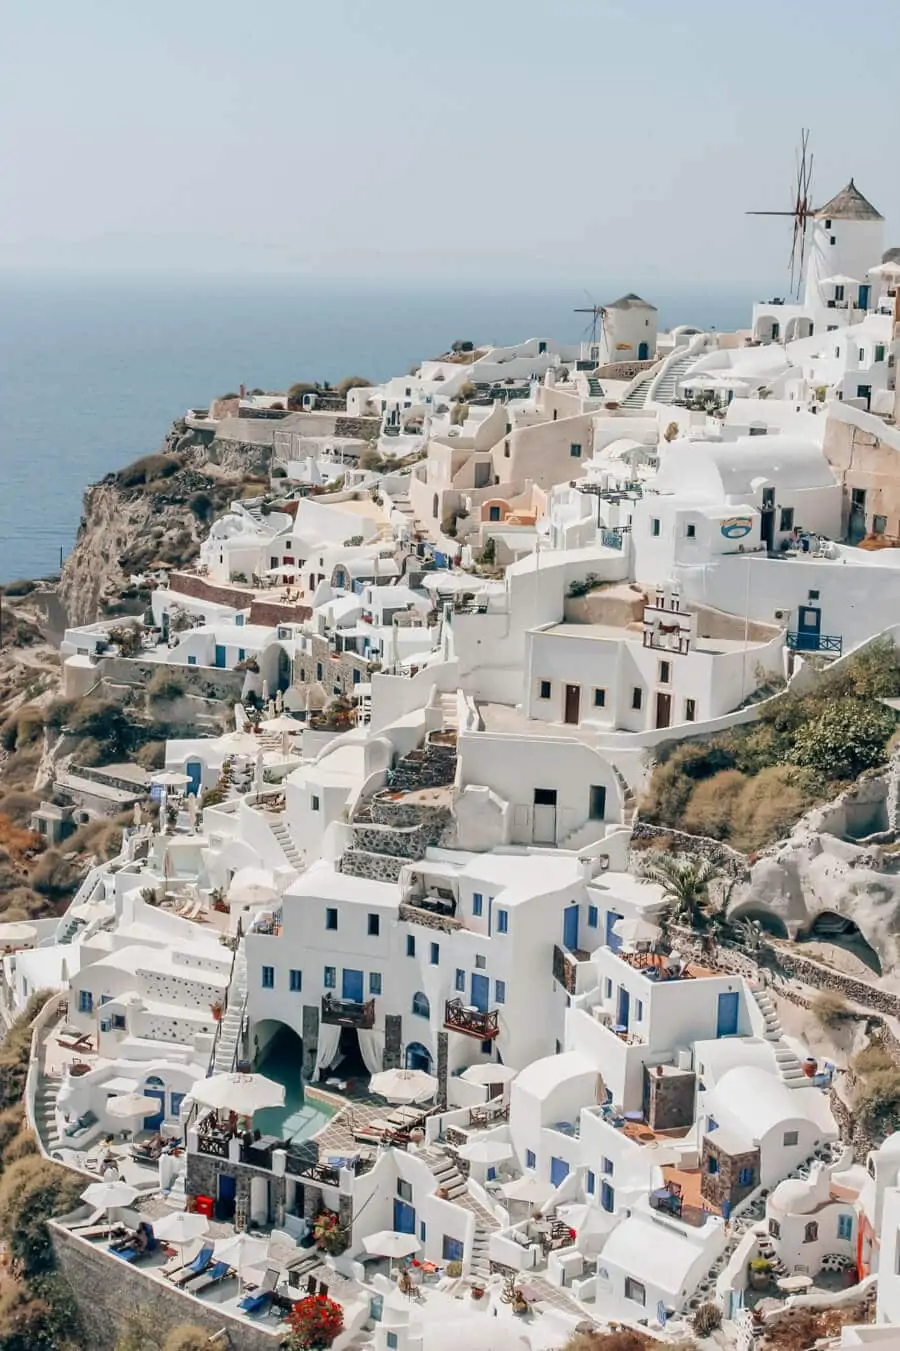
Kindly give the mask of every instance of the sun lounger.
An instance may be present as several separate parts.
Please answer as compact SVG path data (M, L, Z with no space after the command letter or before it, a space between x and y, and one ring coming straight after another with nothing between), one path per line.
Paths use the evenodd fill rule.
M117 1257L130 1264L136 1263L142 1260L158 1249L159 1245L158 1240L151 1238L147 1247L143 1249L131 1248L118 1249L110 1247L110 1251L114 1252Z
M187 1282L184 1288L188 1293L199 1294L219 1283L232 1273L228 1263L222 1262L216 1262L202 1274Z
M170 1278L175 1285L182 1286L192 1279L202 1274L211 1263L213 1255L213 1245L204 1245L194 1259L177 1272Z
M117 1230L121 1231L121 1226L112 1226L112 1230L108 1223L97 1223L90 1225L72 1229L71 1232L84 1239L91 1240L99 1238L115 1237Z
M261 1284L257 1289L247 1293L237 1306L244 1312L251 1314L256 1314L268 1307L279 1281L280 1273L277 1268L268 1268Z
M63 1135L66 1139L73 1140L89 1132L99 1122L97 1117L92 1111L88 1111L64 1127Z

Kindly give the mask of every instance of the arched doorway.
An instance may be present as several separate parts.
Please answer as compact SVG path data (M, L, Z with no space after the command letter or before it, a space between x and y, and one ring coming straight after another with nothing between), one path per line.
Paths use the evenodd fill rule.
M649 346L647 342L640 342L638 349L638 359L643 362L649 358Z
M407 1045L405 1056L405 1069L421 1070L430 1074L433 1060L432 1054L426 1046L419 1042L412 1042Z
M411 1008L414 1015L427 1019L430 1017L430 1002L426 994L422 991L414 993Z
M143 1120L143 1130L158 1131L162 1124L166 1113L166 1095L164 1082L160 1077L153 1075L147 1078L143 1092L149 1098L155 1099L159 1104L159 1112L146 1116Z
M198 796L201 790L203 765L198 760L190 760L185 763L184 772L190 780L186 789L188 795Z

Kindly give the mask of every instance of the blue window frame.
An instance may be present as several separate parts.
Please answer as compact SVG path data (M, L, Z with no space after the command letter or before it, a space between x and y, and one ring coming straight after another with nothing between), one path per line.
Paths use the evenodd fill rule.
M613 1188L609 1183L604 1181L601 1185L600 1198L601 1207L608 1212L613 1212L615 1208L615 1192Z
M718 1173L719 1169L718 1159L714 1156L709 1156L707 1164L707 1170L709 1175L715 1175Z
M534 1151L527 1149L526 1152L526 1167L530 1169L535 1169L536 1165L536 1156Z
M406 956L414 958L416 954L415 939L414 935L407 935L406 944Z
M465 992L466 988L466 973L464 969L457 968L455 974L455 990L458 992Z
M503 980L495 980L495 1004L503 1004L506 1000L506 982Z
M326 930L335 931L338 929L338 913L337 908L327 907L325 913L325 926Z
M382 995L382 976L380 972L370 972L369 977L369 993L372 995Z
M752 1167L744 1167L739 1170L738 1181L740 1186L751 1186L753 1183L753 1171Z
M483 913L483 895L480 893L473 893L472 903L473 907L473 917L481 917Z
M79 993L78 1009L80 1013L92 1014L93 1010L93 996L91 991L81 989Z
M111 1001L113 997L107 994L100 995L100 1005L102 1006Z
M614 1172L614 1162L610 1159L603 1156L601 1165L603 1174L612 1176Z
M594 905L588 905L587 922L589 927L596 928L599 926L599 914L598 907Z
M325 966L324 970L323 983L325 989L334 989L336 986L336 968L332 966Z
M445 1262L450 1261L462 1261L464 1256L464 1246L462 1241L453 1238L444 1234L442 1241L442 1258Z
M504 934L508 932L508 911L499 908L496 912L497 926L497 931Z
M439 965L440 959L440 945L433 941L430 945L430 965Z
M853 1232L853 1219L852 1215L846 1214L838 1215L837 1235L839 1239L851 1240Z
M246 649L238 647L238 661L242 662L246 660Z
M593 1195L596 1189L596 1180L595 1175L592 1170L587 1170L585 1178L585 1187L588 1194Z
M187 665L197 666L197 657L194 655L188 655L187 660Z
M398 1346L398 1335L393 1332L387 1331L385 1335L386 1337L386 1346L389 1351L395 1351Z
M275 968L270 965L264 965L261 969L261 980L262 988L267 989L273 989L275 986Z
M289 986L290 992L298 993L302 991L302 971L298 969L291 969L289 973Z

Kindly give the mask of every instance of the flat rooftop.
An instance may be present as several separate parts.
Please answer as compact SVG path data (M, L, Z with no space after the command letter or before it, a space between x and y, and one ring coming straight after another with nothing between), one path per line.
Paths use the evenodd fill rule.
M542 635L551 635L555 637L585 639L595 641L630 642L643 646L643 624L634 623L628 626L607 624L584 624L563 622L538 631ZM743 638L737 639L698 637L691 639L691 651L715 655L748 651L766 646L768 642L750 641L745 644ZM662 657L667 655L665 649L655 649ZM680 655L676 652L670 655Z

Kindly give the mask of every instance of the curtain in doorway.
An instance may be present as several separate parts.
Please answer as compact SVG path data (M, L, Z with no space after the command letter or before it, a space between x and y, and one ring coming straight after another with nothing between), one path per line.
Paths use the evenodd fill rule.
M361 1056L366 1068L371 1075L381 1072L383 1068L384 1036L381 1032L374 1030L365 1030L361 1029L357 1032Z
M316 1068L320 1071L319 1078L323 1077L321 1071L331 1067L338 1059L341 1027L320 1023L319 1029L316 1062Z

